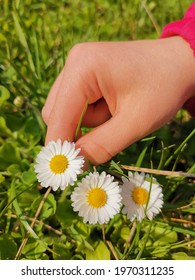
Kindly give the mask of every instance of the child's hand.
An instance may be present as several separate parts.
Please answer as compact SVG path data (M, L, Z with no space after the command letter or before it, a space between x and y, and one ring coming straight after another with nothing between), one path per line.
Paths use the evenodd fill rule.
M82 148L82 153L95 164L106 162L129 145L159 128L169 121L183 105L187 100L190 109L189 100L195 96L195 60L192 50L184 40L177 36L166 39L126 42L109 42L87 43L76 45L70 52L64 68L52 87L43 110L43 117L48 127L46 141L55 140L59 138L73 140L76 128L83 110L88 101L89 105L82 122L83 126L96 127L91 132L79 138L76 144Z

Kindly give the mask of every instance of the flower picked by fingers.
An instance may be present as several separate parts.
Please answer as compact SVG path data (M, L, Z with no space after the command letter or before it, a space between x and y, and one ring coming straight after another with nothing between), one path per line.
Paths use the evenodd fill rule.
M127 218L129 218L132 222L135 218L140 222L146 217L151 220L160 212L163 205L163 199L162 188L158 183L155 178L151 177L147 174L143 173L140 174L136 172L133 174L132 172L128 172L128 180L126 177L122 177L123 184L122 187L122 203L124 204L124 208L122 210L122 214L127 214Z
M84 178L82 180L74 190L71 196L72 204L74 211L78 211L79 216L83 217L83 222L91 224L97 224L97 223L101 224L108 223L111 218L120 211L121 203L122 198L120 194L121 191L118 182L114 182L114 177L108 175L103 171L100 175L98 172L90 173L90 174Z
M59 187L62 191L69 185L73 185L76 180L78 175L82 173L82 168L84 164L84 160L83 156L78 156L80 149L75 149L75 144L67 141L62 142L59 138L57 141L50 141L47 146L43 147L39 154L37 155L35 167L35 171L37 174L37 178L40 183L42 187L46 187L46 188L50 186L55 192Z

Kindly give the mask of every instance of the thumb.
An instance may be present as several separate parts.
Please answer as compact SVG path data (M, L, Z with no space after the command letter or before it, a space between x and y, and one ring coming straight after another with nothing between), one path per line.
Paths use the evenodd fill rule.
M97 165L106 162L118 153L120 152L133 143L152 132L161 127L175 115L179 105L175 104L174 98L172 98L172 102L163 102L160 98L157 100L148 100L135 95L135 99L131 95L131 102L127 102L123 103L122 109L116 113L113 117L87 134L86 134L77 141L77 146L81 148L82 154L92 162Z
M134 125L132 124L130 129L130 125L125 124L125 119L123 114L118 114L113 117L106 122L99 126L83 136L77 141L76 145L81 148L82 154L93 163L96 165L106 162L112 158L115 155L127 147L131 143L139 139L138 132L135 128L136 128L136 124Z

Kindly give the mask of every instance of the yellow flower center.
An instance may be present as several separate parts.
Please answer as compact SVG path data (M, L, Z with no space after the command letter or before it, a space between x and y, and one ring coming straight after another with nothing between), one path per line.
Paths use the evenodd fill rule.
M88 192L87 197L87 198L89 205L95 208L99 208L103 207L106 203L107 199L107 195L105 191L102 189L98 187L92 189Z
M143 205L147 203L148 197L148 191L145 189L141 187L135 187L133 191L132 192L132 197L135 203L139 205Z
M68 161L66 157L66 156L59 154L60 155L56 155L51 159L50 164L50 168L53 173L58 174L63 173L66 169L68 165Z

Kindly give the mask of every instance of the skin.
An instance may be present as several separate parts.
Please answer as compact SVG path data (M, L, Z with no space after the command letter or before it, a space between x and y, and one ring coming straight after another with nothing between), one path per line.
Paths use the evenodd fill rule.
M81 147L82 154L95 165L103 163L109 160L115 155L131 144L161 127L173 118L178 110L184 106L194 117L195 113L195 58L192 50L187 42L180 37L176 36L167 39L121 42L105 42L83 43L74 46L70 51L64 67L51 88L42 112L43 118L47 126L46 143L59 138L73 141L76 128L83 110L88 101L88 105L81 125L95 128L90 133L80 136L76 143L76 147Z

